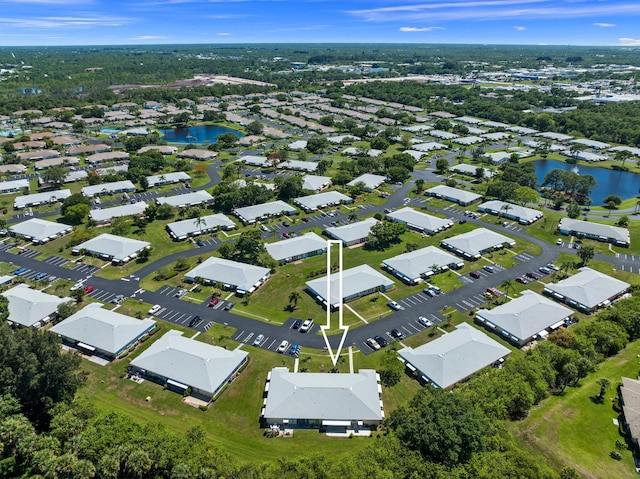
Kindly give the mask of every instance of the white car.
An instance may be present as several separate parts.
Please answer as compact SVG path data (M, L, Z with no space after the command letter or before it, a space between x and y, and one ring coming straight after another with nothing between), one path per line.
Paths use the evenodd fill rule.
M283 354L287 351L289 344L290 343L286 340L283 340L280 344L277 349L277 352Z
M426 327L430 327L433 326L433 323L429 320L423 316L419 316L418 318L418 322L424 326Z
M253 342L254 347L255 346L259 346L262 341L264 340L264 336L263 334L259 334L255 339Z
M396 311L405 310L403 309L405 308L395 301L389 301L387 304L390 308Z
M313 324L313 320L311 319L306 319L299 329L301 333L305 333L309 331L312 328Z
M158 312L162 308L160 305L156 304L151 308L149 309L148 314L153 315Z
M80 289L84 287L83 283L80 282L75 284L70 288L70 291L74 291Z
M563 244L563 240L560 238L559 237L556 241L556 245L561 245Z

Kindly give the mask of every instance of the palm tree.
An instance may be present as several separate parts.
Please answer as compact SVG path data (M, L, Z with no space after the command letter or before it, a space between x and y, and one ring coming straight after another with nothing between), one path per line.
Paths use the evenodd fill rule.
M355 211L351 211L349 214L348 219L351 222L353 222L357 220L358 218L358 216L356 212Z
M512 279L505 279L499 286L505 290L505 302L508 298L508 297L510 289L512 289L513 285L514 284Z
M615 154L614 159L622 161L621 166L624 167L624 163L630 158L633 156L632 153L626 150L623 150L619 151Z
M563 262L560 266L560 269L564 272L567 277L569 273L568 273L570 269L574 269L575 267L575 263L572 261L565 261L567 262Z
M289 303L296 307L297 305L298 300L301 298L301 294L297 291L292 291L289 296Z
M512 206L510 204L506 203L501 207L501 211L505 212L504 213L505 216L511 208L512 210ZM501 218L502 216L502 212L500 216Z
M199 216L194 219L194 224L201 232L203 224L205 227L206 225L206 220L200 216Z

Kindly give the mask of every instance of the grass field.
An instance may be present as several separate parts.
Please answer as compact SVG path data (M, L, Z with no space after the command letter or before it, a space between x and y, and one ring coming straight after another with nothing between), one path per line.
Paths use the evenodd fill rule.
M616 440L624 440L613 421L619 416L613 408L613 400L616 395L616 387L620 382L622 376L635 378L638 374L638 356L640 352L640 340L628 346L625 350L603 363L597 372L593 373L576 388L568 388L562 396L552 396L533 408L525 420L509 424L509 428L524 449L545 457L551 466L559 470L564 466L569 466L575 469L586 478L628 478L637 477L631 453L628 449L622 453L622 461L613 460L609 455L615 448ZM599 393L599 387L596 381L601 378L608 378L611 382L611 389L606 392L604 403L600 404L591 399Z
M330 454L359 450L367 445L370 439L348 440L328 437L315 431L296 431L293 439L265 439L259 426L259 418L265 379L269 370L277 366L293 367L293 357L280 355L249 346L243 346L250 354L249 363L234 382L229 385L206 412L183 404L181 395L164 389L161 385L146 381L141 384L126 379L125 375L130 359L138 355L169 328L184 330L159 320L162 329L130 356L104 367L85 361L81 364L89 374L88 380L77 396L89 400L102 412L117 411L126 413L140 422L159 422L176 432L185 432L191 427L199 425L206 431L208 441L213 445L220 446L242 461L255 461L274 460L280 457L297 457L309 451ZM383 388L383 399L387 413L412 397L420 387L417 382L403 376L401 382L392 388ZM233 330L219 325L197 338L211 344L220 344L233 349L237 344L230 340ZM319 356L319 352L312 352L312 359L303 362L310 372L317 372L331 367L331 361L326 356ZM355 369L377 367L382 354L365 356L354 352ZM301 359L308 353L304 350Z

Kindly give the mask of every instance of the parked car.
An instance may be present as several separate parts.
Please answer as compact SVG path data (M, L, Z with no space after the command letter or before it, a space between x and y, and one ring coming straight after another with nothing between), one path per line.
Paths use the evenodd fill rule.
M374 340L379 344L381 348L385 347L388 345L388 341L386 339L379 335L378 335L374 337Z
M151 308L149 309L148 314L153 315L155 314L163 308L160 305L156 304Z
M262 341L264 340L264 335L262 334L260 334L254 339L253 344L255 346L259 346Z
M278 347L277 350L278 353L283 354L287 351L289 344L290 343L286 340L283 340Z
M302 320L298 319L296 320L295 320L292 326L292 329L299 329L302 324Z
M419 316L417 321L421 324L426 327L430 327L433 326L433 322L429 320L423 316Z
M477 279L481 277L481 275L476 271L474 271L470 273L470 276L473 278Z
M394 338L399 339L404 339L404 334L400 331L399 330L394 328L390 331L390 335Z
M373 339L374 338L368 338L365 342L372 350L376 351L380 349L381 348L380 344Z
M111 303L116 304L120 304L125 298L125 296L121 294L116 296L112 299L111 298Z
M429 288L424 288L423 291L424 293L431 297L435 297L436 295L435 291Z
M210 301L208 306L211 307L215 306L216 305L220 302L220 299L217 297L213 297Z
M298 356L300 351L300 346L296 343L295 343L290 347L289 352L289 354L294 356Z
M554 263L549 263L548 265L547 263L547 268L548 268L554 271L560 271L560 268L553 264Z
M305 333L309 331L312 327L313 325L313 321L312 319L308 319L304 321L304 322L300 327L299 329L301 333Z
M93 286L89 285L85 287L85 294L89 294L94 291L95 288Z
M437 294L441 294L442 292L441 288L437 287L439 286L431 285L430 283L429 288Z
M467 221L468 220L462 219L461 219L457 222L460 224L465 224Z
M539 271L544 274L550 274L551 272L551 270L545 267L538 267Z
M529 281L524 277L522 276L520 276L516 278L516 281L522 284L528 284Z
M556 245L561 245L563 244L563 240L560 238L559 237L556 241Z
M483 269L488 272L493 273L494 271L494 267L487 265L482 267L484 268Z
M403 309L405 308L395 301L389 301L387 304L390 308L396 311L405 310Z
M198 247L201 247L205 246L205 245L204 241L200 240L198 240L197 239L196 244Z
M70 288L70 291L74 291L82 288L83 287L83 283L79 282L75 284ZM26 268L20 268L22 269L26 271ZM14 272L14 274L18 274L20 273Z
M223 309L226 311L228 311L232 309L235 305L235 302L231 302L229 301L227 302L226 302Z
M290 223L286 221L283 221L282 224L284 227L289 227L290 225Z
M174 294L173 296L179 298L186 294L187 292L187 290L183 289L178 289Z
M48 275L47 273L43 272L39 272L34 278L36 281L41 280L47 277Z

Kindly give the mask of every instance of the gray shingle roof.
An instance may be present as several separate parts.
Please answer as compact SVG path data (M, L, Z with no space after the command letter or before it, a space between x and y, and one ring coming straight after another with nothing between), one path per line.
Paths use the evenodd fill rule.
M265 245L268 252L275 260L279 261L312 252L327 249L327 241L313 232L307 232L309 233L273 243L268 243Z
M150 243L143 241L133 239L109 234L102 234L73 248L74 253L85 249L93 253L101 254L112 257L117 260L125 260L135 253L149 246Z
M242 364L248 356L247 352L237 349L231 351L182 336L182 332L175 330L170 330L131 362L132 366L143 369L156 375L165 377L213 395Z
M378 390L378 380L376 371L364 369L355 374L307 373L294 373L282 367L272 369L264 413L265 419L308 419L331 420L357 420L378 421L383 419L384 415Z
M254 287L270 274L270 269L216 257L211 257L206 260L185 274L186 277L193 279L200 277L213 282L219 282L231 285L242 291L253 291Z
M149 319L140 320L112 311L104 309L97 303L92 303L51 328L52 332L69 339L89 345L113 355L118 352L155 325L156 321Z
M491 310L482 309L477 312L477 316L495 325L521 340L527 339L572 315L572 310L532 291L524 290L521 296Z
M417 348L405 348L400 350L399 354L437 385L443 388L447 388L466 378L510 353L510 350L488 336L484 333L465 323L461 323L455 330Z
M605 301L620 294L629 288L630 284L594 270L587 267L579 268L579 273L569 277L556 283L550 283L546 285L545 289L558 294L575 301L589 308L593 308L599 305Z
M59 305L73 300L67 297L63 298L32 289L27 284L20 284L1 293L9 302L9 320L24 326L30 327L47 317L55 314Z

